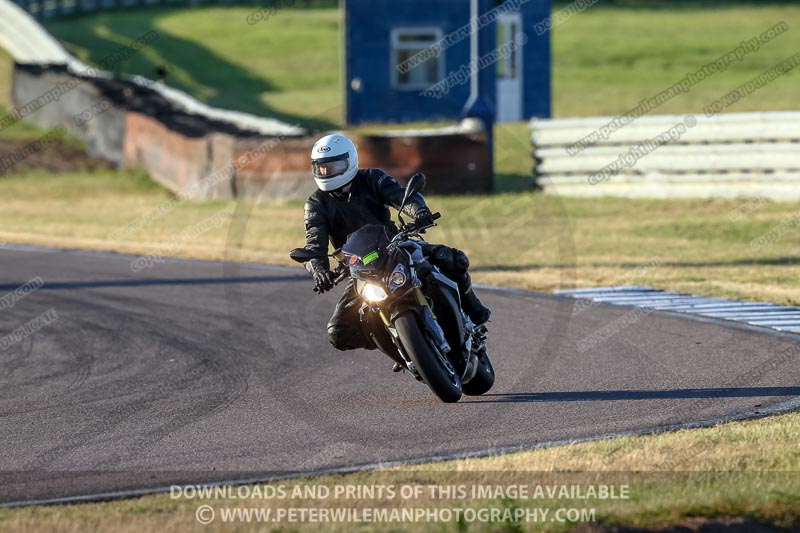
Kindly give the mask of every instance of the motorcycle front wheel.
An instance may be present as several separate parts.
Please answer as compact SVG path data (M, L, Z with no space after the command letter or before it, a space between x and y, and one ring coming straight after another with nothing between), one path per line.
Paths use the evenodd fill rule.
M416 315L413 311L406 311L398 316L394 323L402 344L409 356L415 364L420 375L431 390L442 402L449 403L458 402L462 395L462 384L452 365L445 354L442 354L428 338L420 324Z

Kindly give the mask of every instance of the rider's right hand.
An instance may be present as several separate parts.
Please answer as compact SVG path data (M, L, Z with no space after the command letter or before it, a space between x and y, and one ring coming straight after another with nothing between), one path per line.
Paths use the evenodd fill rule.
M335 273L327 269L321 268L314 272L313 279L316 287L319 293L323 293L334 288Z

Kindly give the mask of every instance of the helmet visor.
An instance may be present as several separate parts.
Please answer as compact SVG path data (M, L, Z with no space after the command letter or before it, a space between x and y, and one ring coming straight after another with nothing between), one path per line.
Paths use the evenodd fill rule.
M349 155L346 153L341 155L317 160L312 160L312 171L315 178L325 180L344 174L349 169Z

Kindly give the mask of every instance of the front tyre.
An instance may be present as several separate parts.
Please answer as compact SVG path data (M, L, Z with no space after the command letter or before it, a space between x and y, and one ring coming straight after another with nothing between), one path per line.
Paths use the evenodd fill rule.
M445 354L441 354L423 332L416 315L413 311L406 311L398 316L394 323L402 344L409 356L416 366L420 375L431 390L440 400L446 403L458 402L462 395L462 384L452 365Z
M487 354L485 350L479 359L480 363L475 377L467 383L463 385L463 393L472 396L477 396L487 393L492 387L495 380L495 372Z

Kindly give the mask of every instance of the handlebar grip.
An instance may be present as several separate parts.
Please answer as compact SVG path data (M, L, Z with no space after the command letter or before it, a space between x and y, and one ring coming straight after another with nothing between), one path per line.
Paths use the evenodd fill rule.
M437 212L432 214L432 218L433 220L437 220L442 217L440 212Z

